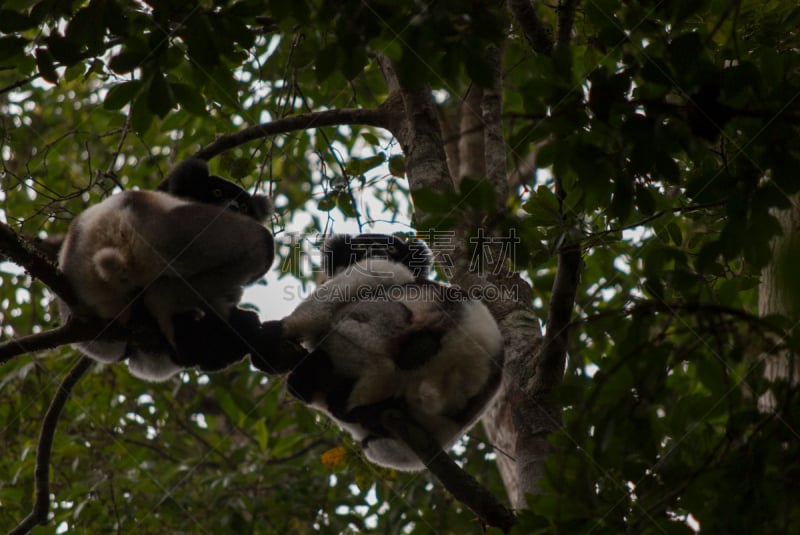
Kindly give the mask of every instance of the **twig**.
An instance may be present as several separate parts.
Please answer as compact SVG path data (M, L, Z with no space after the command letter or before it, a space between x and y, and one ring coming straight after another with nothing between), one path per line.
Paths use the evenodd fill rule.
M91 340L96 338L109 339L126 339L126 333L113 324L109 324L100 320L94 321L81 321L70 319L63 325L54 329L35 334L12 339L0 343L0 366L18 355L54 348L63 345L84 340Z
M572 324L583 323L588 323L610 317L617 316L630 316L634 314L644 314L658 312L663 312L675 315L680 312L691 314L699 314L703 313L732 316L762 330L767 330L782 335L786 334L781 328L774 325L766 318L750 313L745 310L713 303L691 302L687 303L648 301L637 302L632 306L616 309L607 310L573 321Z
M622 227L614 228L588 234L586 238L595 238L632 229L646 224L668 214L688 213L718 206L723 206L727 204L727 200L723 201L717 201L709 203L676 207L668 210L661 210L645 218Z
M305 446L286 456L278 458L267 459L266 461L261 461L261 465L267 465L282 464L293 460L300 457L315 448L325 443L321 438L313 441Z
M0 95L4 94L20 87L24 86L42 76L38 74L36 75L27 77L11 84L0 89Z
M47 525L50 502L49 495L49 469L53 439L61 412L74 386L89 368L93 362L89 358L83 356L69 372L60 385L50 404L42 424L37 451L35 471L36 497L31 513L15 528L10 531L7 535L19 535L27 533L37 525Z
M466 505L488 525L498 527L505 532L509 531L516 521L515 515L472 477L458 466L448 454L444 452L426 431L399 410L388 410L382 414L382 423L394 436L410 447L417 456L457 500Z

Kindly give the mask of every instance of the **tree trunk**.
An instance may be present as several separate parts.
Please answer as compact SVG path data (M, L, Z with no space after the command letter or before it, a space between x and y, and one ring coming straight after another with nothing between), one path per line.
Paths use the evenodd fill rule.
M758 313L762 316L778 314L794 319L800 318L800 285L797 281L798 260L800 260L800 196L791 197L792 207L772 212L781 225L782 235L773 239L771 246L773 255L772 260L762 271L759 292ZM770 381L786 381L791 377L792 384L797 384L800 377L795 355L787 350L759 356L765 361L764 377ZM775 411L778 403L772 391L767 391L758 398L758 409L765 412ZM776 339L776 345L781 341Z

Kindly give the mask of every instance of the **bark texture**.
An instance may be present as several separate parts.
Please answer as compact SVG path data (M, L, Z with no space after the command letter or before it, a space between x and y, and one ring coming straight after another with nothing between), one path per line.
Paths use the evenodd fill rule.
M800 257L800 196L791 197L792 207L772 212L781 225L782 234L771 241L772 261L762 270L759 291L758 311L760 316L779 314L795 320L800 319L800 285L797 281L796 263ZM760 357L765 361L764 377L770 381L784 381L791 380L792 384L797 384L800 380L800 372L796 356L788 351L782 351L776 354L765 354ZM759 410L766 412L774 412L779 404L771 390L759 396L758 403ZM775 339L776 345L782 341Z
M434 253L451 253L455 261L452 282L466 288L482 288L493 292L506 291L503 299L484 299L485 303L497 321L505 338L505 368L503 384L497 400L484 417L483 422L491 441L497 449L498 466L513 508L525 507L525 493L538 493L537 481L544 474L544 462L552 449L546 437L561 427L560 407L549 400L550 389L561 381L563 372L566 325L553 324L545 345L533 306L531 286L514 272L494 273L484 276L469 270L469 252L458 244L455 251L438 251L433 243ZM394 88L399 98L394 100L393 116L388 122L406 157L409 185L412 193L426 188L442 191L453 187L457 178L450 175L449 168L463 169L466 143L459 150L460 166L448 165L444 142L435 104L429 89L407 89L396 76L391 62L385 58L379 58L389 88ZM481 162L471 162L468 167L483 168L487 178L496 188L498 199L496 216L505 215L508 186L504 143L500 121L501 91L498 67L497 86L481 91L480 114L482 125L480 137L469 137L471 157L479 155ZM565 266L571 266L572 272L558 280L572 281L573 288L555 310L572 310L578 262L573 262L575 254L573 250ZM473 115L461 122L461 136L465 134L464 123L473 124ZM419 220L428 215L417 209L414 216ZM466 229L456 229L457 235L463 236Z

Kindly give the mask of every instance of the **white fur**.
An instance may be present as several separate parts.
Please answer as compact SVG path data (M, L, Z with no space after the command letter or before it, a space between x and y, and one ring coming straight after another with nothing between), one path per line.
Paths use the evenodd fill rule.
M145 217L157 217L158 213L187 203L162 192L125 192L113 196L100 203L90 207L74 220L61 251L59 261L60 267L75 290L80 301L101 318L126 322L130 315L129 307L137 288L144 288L155 280L166 268L167 262L157 254L137 229L137 223L143 216L133 211L127 201L135 196L143 204L149 202L152 206Z
M141 379L158 382L166 380L185 368L173 363L161 354L139 351L134 358L129 359L128 367L131 374Z
M471 415L468 421L457 421L449 416L466 408L469 400L487 390L490 376L502 360L503 340L498 326L486 307L478 301L466 301L455 306L443 307L444 303L423 299L399 300L407 314L402 315L385 302L375 306L375 314L349 315L350 310L371 307L358 300L369 294L364 291L411 283L415 280L410 270L401 264L381 258L368 258L357 263L348 270L335 276L319 288L282 322L286 336L303 338L310 349L321 348L332 357L337 374L357 379L348 399L347 410L392 398L404 398L414 419L433 436L443 448L450 448L478 418L481 411ZM402 335L407 336L441 323L454 325L441 338L439 351L420 367L412 370L398 369L393 359L391 344ZM372 462L401 470L419 470L425 467L408 447L396 440L380 438L367 441L364 452ZM311 405L329 416L360 442L368 435L361 425L338 421L330 415L324 399L315 399ZM458 318L445 317L450 309L455 309Z
M258 221L220 206L187 201L161 191L129 191L117 194L87 209L73 221L59 255L59 265L75 291L79 302L78 314L88 313L124 324L130 320L132 302L141 297L145 307L169 342L174 346L172 319L175 314L186 312L200 314L202 308L215 310L224 316L238 303L244 285L263 275L272 259L272 236ZM149 353L137 349L128 355L126 342L88 341L75 345L97 361L115 362L127 357L131 373L137 377L161 382L184 368L172 363L169 354ZM64 305L62 318L71 313Z
M368 258L356 263L345 271L335 276L316 288L316 290L288 316L283 319L284 335L290 338L304 337L309 340L323 335L330 330L332 317L336 311L359 299L363 293L378 288L415 281L413 275L404 265L381 258Z

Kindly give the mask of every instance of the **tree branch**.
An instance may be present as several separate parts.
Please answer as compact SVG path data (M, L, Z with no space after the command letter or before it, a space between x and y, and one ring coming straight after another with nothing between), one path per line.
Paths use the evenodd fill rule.
M18 355L54 348L63 345L85 340L98 339L125 339L129 336L126 330L114 324L110 324L101 320L84 321L71 318L65 324L57 328L39 333L9 340L0 343L0 366Z
M545 335L540 357L537 364L537 381L548 390L562 381L567 351L568 334L578 286L581 263L581 250L579 244L568 244L562 248L559 253L556 273L549 304Z
M553 41L551 33L538 16L530 0L509 0L509 6L523 33L532 48L537 54L548 55L553 51Z
M36 488L35 501L31 513L15 528L10 531L7 535L19 535L27 533L37 525L46 525L50 505L49 492L49 469L53 439L61 412L74 386L90 367L92 362L88 357L81 357L80 359L63 380L52 400L42 424L37 451L35 473Z
M502 120L502 52L498 46L491 46L488 51L489 60L495 67L493 87L484 89L480 105L484 126L484 153L486 176L496 192L496 211L499 216L504 215L509 193L507 170L506 148Z
M388 86L397 88L394 99L387 99L385 108L393 117L388 117L386 123L393 135L397 138L406 157L406 167L412 198L415 191L422 189L429 189L437 191L452 190L454 182L449 172L440 126L438 121L436 107L429 88L413 89L406 88L398 77L392 61L381 55L376 55ZM414 219L419 223L426 215L415 207Z
M557 39L557 47L561 48L569 45L571 37L575 13L579 0L559 0L557 11L558 16Z
M458 168L454 170L454 177L458 185L465 176L477 181L486 175L486 168L484 144L484 121L481 115L481 103L483 96L483 89L473 84L469 89L462 102L460 108L461 121L459 127L460 136L458 142L459 164Z
M112 322L94 317L77 318L71 315L68 321L60 327L39 333L0 342L0 366L18 355L52 348L84 340L125 340L151 347L158 339L167 344L159 329L145 325L132 325L124 327ZM42 282L74 311L78 300L68 280L55 266L52 256L61 243L39 243L16 232L6 224L0 222L0 256L24 268L28 274Z
M535 364L541 344L541 335L536 317L531 307L531 290L529 285L518 277L508 277L512 290L517 290L518 299L493 299L485 303L499 323L504 339L505 357L504 378L498 398L481 419L492 441L509 453L509 458L500 454L498 464L513 506L520 508L525 507L525 493L537 492L537 482L544 473L543 463L552 448L547 441L547 434L559 426L560 406L540 403L538 388L542 386L535 381ZM389 118L392 132L399 141L407 159L408 180L412 194L423 187L443 192L452 187L453 182L449 175L439 126L436 120L432 98L429 91L405 88L398 78L390 60L379 55L378 60L389 87L394 87L398 102ZM466 288L497 288L477 273L469 271L469 255L461 243L456 251L443 251L454 255L457 264L452 281ZM415 208L415 218L418 222L425 215Z
M460 468L447 453L443 451L427 432L400 411L389 410L383 413L381 420L384 426L398 439L410 447L416 455L454 497L473 511L488 525L498 527L505 532L509 531L516 521L513 512L503 505L471 476Z
M39 247L16 232L5 223L0 222L0 255L21 266L33 277L40 280L67 303L72 304L76 302L76 297L71 286L67 280Z
M208 160L230 149L261 138L307 129L341 125L355 125L359 124L387 128L385 110L380 108L374 109L348 109L313 112L284 118L246 128L233 134L222 136L196 153L196 157L204 160Z
M37 74L37 75L27 77L1 88L0 89L0 95L2 95L13 90L23 86L39 78L41 75Z

